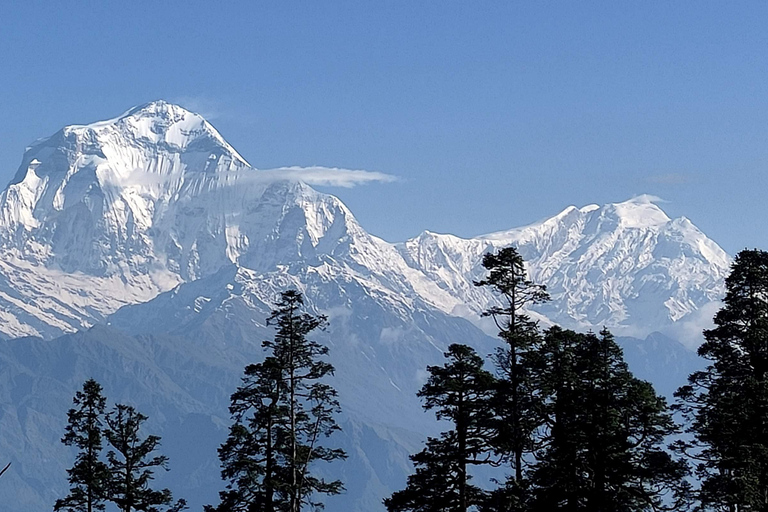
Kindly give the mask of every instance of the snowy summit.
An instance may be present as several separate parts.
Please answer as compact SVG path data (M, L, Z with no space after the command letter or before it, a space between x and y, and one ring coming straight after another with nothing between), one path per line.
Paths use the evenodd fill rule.
M212 275L231 264L272 277L301 268L339 282L356 283L375 300L386 301L393 310L406 310L418 304L477 322L478 314L495 299L471 284L482 275L481 258L485 252L514 243L528 263L532 279L548 286L554 300L536 311L541 318L569 326L595 328L607 325L638 333L664 328L720 297L730 257L685 218L671 220L648 195L620 203L569 209L533 225L467 239L427 232L402 244L389 244L366 232L340 200L296 181L295 175L253 169L203 117L162 100L131 109L117 118L86 125L69 126L28 148L16 176L0 196L0 291L3 320L0 329L6 336L37 335L48 337L98 323L124 305L142 303L178 285Z

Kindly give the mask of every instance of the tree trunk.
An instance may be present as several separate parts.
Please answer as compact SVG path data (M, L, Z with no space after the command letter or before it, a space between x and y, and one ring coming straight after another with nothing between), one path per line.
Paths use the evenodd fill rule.
M293 332L293 324L294 320L292 309L290 321L291 323L289 359L290 379L290 423L291 445L291 482L290 505L291 512L299 512L300 506L298 492L297 465L296 414L295 398L296 390L294 361L295 341L295 336Z
M517 327L516 316L516 289L513 285L511 292L511 307L510 324L509 326L511 337L509 341L510 347L510 378L512 386L514 442L515 442L514 451L515 480L518 485L522 484L523 477L522 472L522 458L523 452L519 400L519 382L517 366L516 327ZM513 279L517 277L513 273Z
M515 477L516 484L521 484L523 479L522 468L523 444L523 435L521 429L519 395L519 382L518 375L516 347L511 344L510 349L510 366L512 390L514 442L515 442L514 451Z
M274 458L273 449L272 431L273 427L273 406L271 406L269 416L267 428L266 464L264 481L265 483L265 512L274 512L274 508L273 501L274 497L273 480L273 456Z
M468 507L466 491L467 485L467 424L465 420L465 412L464 397L461 391L459 394L457 417L457 432L459 448L459 494L460 508L461 512L466 512Z

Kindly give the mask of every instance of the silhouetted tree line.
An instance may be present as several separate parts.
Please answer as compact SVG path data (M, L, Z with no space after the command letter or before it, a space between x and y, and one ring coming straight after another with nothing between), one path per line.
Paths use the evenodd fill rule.
M450 428L427 440L423 450L411 456L415 470L404 488L383 500L388 512L544 512L552 510L594 512L685 510L740 512L768 512L768 252L747 249L738 254L726 282L727 294L698 354L709 362L705 370L690 374L688 384L676 391L677 402L670 407L649 383L633 377L620 350L610 331L579 333L554 326L544 330L524 312L528 306L549 300L546 288L528 280L523 260L513 247L484 256L485 278L474 284L493 290L501 304L483 313L497 324L501 344L488 358L493 371L484 369L486 361L467 345L451 344L443 365L427 367L429 378L418 393L424 407ZM335 370L325 359L329 349L306 337L326 325L326 318L304 313L301 293L286 291L267 321L277 329L274 339L262 342L267 354L262 362L246 366L241 386L231 395L232 426L219 454L225 486L218 505L205 507L206 512L296 512L323 507L320 496L343 493L343 483L319 478L311 469L316 463L345 459L345 451L324 446L324 440L340 429L334 418L340 411L336 391L326 382ZM150 489L154 469L167 467L167 457L154 454L161 438L138 435L146 416L120 403L107 412L100 384L89 379L75 396L63 442L80 450L69 473L70 495L57 501L54 510L88 512L103 510L110 501L122 511L179 511L187 508L184 500L173 501L171 491ZM483 485L473 482L473 469L485 465L506 476ZM685 425L676 425L672 412L678 412ZM701 485L690 484L694 475Z
M205 506L205 512L298 512L308 506L314 509L323 508L318 496L338 494L344 489L340 480L328 481L312 473L313 463L347 458L343 450L324 446L322 441L340 429L333 417L340 412L336 391L324 381L334 373L334 367L323 359L329 353L326 347L306 337L313 331L324 328L327 318L304 313L302 294L292 290L283 292L267 323L276 327L275 339L262 342L267 354L263 362L246 366L241 386L231 395L230 411L233 421L228 437L219 450L222 480L228 482L217 506ZM141 439L138 430L147 418L132 407L118 404L108 413L101 386L95 380L88 380L74 398L74 408L70 410L63 443L79 449L74 465L68 471L71 488L68 496L55 502L54 511L90 512L104 510L107 503L114 503L121 512L178 512L187 508L184 499L173 503L170 489L154 490L150 486L155 468L167 469L168 457L155 454L161 438L151 435ZM105 439L110 448L105 458L102 454Z
M151 435L142 438L140 430L147 417L130 405L117 404L107 412L101 385L92 378L84 383L82 391L78 391L73 399L74 407L68 411L68 422L62 442L79 450L73 466L68 470L70 491L65 498L56 501L54 511L64 510L82 512L105 510L106 503L112 503L123 512L141 511L156 512L163 510L177 512L187 508L183 498L174 503L169 489L155 490L150 485L155 468L167 469L167 457L153 454L161 441L159 436ZM103 453L105 439L109 448L105 457Z
M493 289L503 304L484 313L496 321L502 345L490 358L494 372L483 369L484 361L468 345L450 345L444 365L428 367L429 378L418 394L427 410L434 410L438 419L448 420L452 428L427 441L424 449L411 457L415 468L404 489L383 500L388 512L467 512L543 512L553 510L595 512L681 510L739 512L768 512L768 252L746 249L737 255L727 280L723 307L714 318L715 328L704 331L705 342L697 352L709 362L707 369L689 375L689 383L676 391L676 403L669 408L649 383L636 379L628 369L621 350L608 331L582 334L555 326L542 331L523 311L526 306L547 300L546 289L527 280L523 260L513 247L483 257L488 276L475 284ZM483 487L472 484L468 468L482 465L507 467L507 479ZM678 412L685 424L676 424L671 413ZM690 484L692 475L701 483L696 489Z

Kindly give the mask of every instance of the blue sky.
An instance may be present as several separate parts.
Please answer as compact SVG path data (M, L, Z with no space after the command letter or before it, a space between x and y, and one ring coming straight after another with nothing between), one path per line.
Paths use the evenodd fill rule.
M464 2L452 1L418 2L171 2L14 2L0 0L0 181L7 182L14 174L26 145L67 125L112 117L135 105L163 97L204 114L255 167L322 166L371 170L399 176L398 182L328 190L342 198L369 231L391 241L405 240L425 229L467 236L513 227L553 215L567 206L621 201L646 192L669 201L661 206L672 216L686 216L731 253L748 246L768 248L768 30L768 2Z

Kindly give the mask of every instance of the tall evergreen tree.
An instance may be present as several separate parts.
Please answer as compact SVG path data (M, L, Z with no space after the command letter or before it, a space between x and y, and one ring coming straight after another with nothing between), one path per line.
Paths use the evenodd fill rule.
M229 436L219 450L219 455L222 465L222 478L229 481L227 490L220 492L220 504L217 508L207 507L207 511L250 512L256 511L273 512L286 509L286 483L289 479L283 455L286 451L286 428L288 415L287 402L287 386L283 380L281 366L274 357L267 357L263 363L248 365L245 369L242 384L231 397L230 411L235 422L230 428Z
M714 318L715 328L704 331L705 341L698 350L699 355L709 361L706 369L689 375L689 384L677 390L678 402L676 406L689 421L688 433L692 434L693 441L677 443L678 450L690 454L697 461L696 472L702 481L699 496L702 510L745 511L768 512L768 253L760 250L744 250L737 255L727 280L724 304Z
M406 489L397 492L383 501L389 512L464 512L484 501L484 492L469 483L471 478L467 470L468 466L489 463L490 442L493 428L492 400L495 383L493 375L483 369L483 360L467 345L452 344L444 356L449 360L442 366L428 366L430 377L418 394L424 401L424 409L430 410L434 409L438 420L449 420L454 428L442 433L440 438L429 438L423 451L411 457L417 472L409 477Z
M506 343L497 350L493 357L499 379L494 407L498 414L497 429L495 444L496 450L509 460L513 469L512 477L504 489L510 493L506 500L519 498L525 485L524 470L524 456L533 451L533 435L540 422L540 401L533 386L531 368L535 359L540 337L537 326L524 311L524 307L550 300L545 286L536 284L528 279L523 259L513 246L485 255L482 263L488 273L485 279L475 282L475 286L487 286L500 296L503 305L490 308L483 315L493 318L499 330L499 337Z
M683 510L687 504L689 487L684 479L688 472L686 463L672 458L664 448L667 437L678 432L664 399L656 394L651 385L632 376L623 359L622 351L608 331L602 331L599 336L552 328L547 331L543 349L542 388L547 398L547 433L531 478L534 498L532 510L539 512L556 510L593 512Z
M108 487L109 473L107 466L100 458L103 446L103 437L102 432L106 400L102 394L102 387L92 378L84 383L82 390L77 392L73 400L74 407L68 411L68 422L62 442L67 446L73 446L79 449L73 467L68 470L70 491L67 497L57 500L54 507L54 511L65 510L75 512L90 512L104 510Z
M109 501L113 502L122 512L142 511L149 512L159 512L164 509L170 512L177 512L187 508L184 500L178 500L174 505L171 491L167 489L155 490L149 486L156 468L167 469L168 457L161 455L152 456L159 444L161 438L152 434L141 440L140 429L147 417L130 406L118 404L106 416L106 428L104 435L113 449L108 452L107 457L110 475L109 492Z
M228 438L219 451L223 478L229 482L226 491L220 493L221 503L216 511L272 511L299 512L305 504L321 509L322 503L315 499L316 494L336 495L344 489L340 481L327 481L313 474L310 467L317 461L331 461L346 458L344 451L323 446L320 441L339 430L334 417L340 410L336 391L324 380L334 372L333 365L321 359L329 353L327 347L306 338L312 331L324 327L327 319L303 312L303 299L301 293L291 290L284 292L267 322L277 327L275 339L262 342L269 355L264 362L246 367L243 383L233 395L230 410L235 421Z

